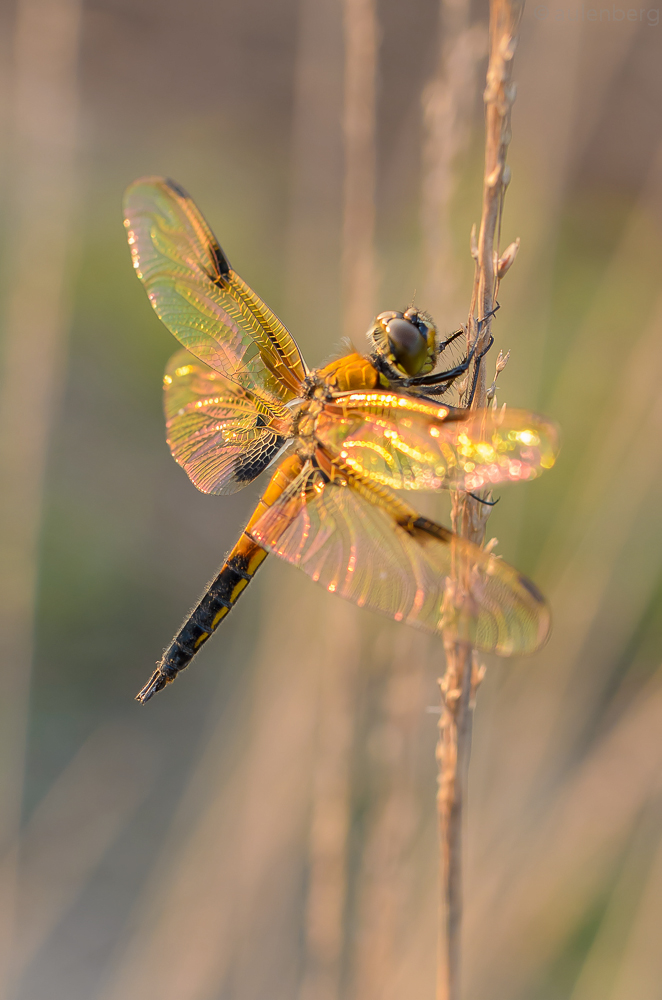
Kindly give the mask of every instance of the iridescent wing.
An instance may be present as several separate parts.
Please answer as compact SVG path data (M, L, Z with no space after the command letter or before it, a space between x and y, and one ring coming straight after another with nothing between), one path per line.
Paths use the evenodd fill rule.
M394 489L432 490L447 486L471 491L502 482L532 479L553 465L558 449L558 431L553 422L529 412L520 410L461 410L418 398L385 391L348 393L337 397L326 406L317 423L316 436L326 450L357 474Z
M405 526L393 516L400 502L382 489L370 500L370 489L328 483L310 464L249 531L258 544L306 572L316 583L356 604L434 633L445 631L447 635L467 641L482 651L507 655L531 653L543 644L551 627L548 607L534 585L506 563L432 522L419 518ZM454 581L462 563L473 566L467 585L468 599L474 610L470 617L459 610L461 593Z
M168 364L164 378L164 402L168 443L174 458L185 470L193 482L203 493L230 494L240 489L262 472L279 452L292 429L291 412L283 405L269 406L265 400L226 378L183 350L176 353Z
M227 378L268 398L285 402L301 395L301 384L307 370L296 343L283 325L267 306L232 269L211 230L187 193L172 181L154 177L138 180L128 188L124 201L125 224L135 269L158 316L187 350Z

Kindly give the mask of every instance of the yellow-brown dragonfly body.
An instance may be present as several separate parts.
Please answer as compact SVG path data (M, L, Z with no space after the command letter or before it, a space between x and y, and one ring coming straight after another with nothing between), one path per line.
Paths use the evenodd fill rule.
M480 489L498 482L530 479L553 464L557 447L556 430L549 421L520 410L500 412L454 408L433 399L477 359L471 351L463 365L444 372L433 371L444 347L430 318L414 309L380 314L369 333L370 355L351 354L309 372L294 341L281 322L232 269L212 233L188 195L174 182L148 177L130 186L125 199L125 220L134 266L158 315L184 347L169 363L164 380L167 438L173 455L199 489L214 494L234 493L276 462L276 471L243 533L219 572L166 651L153 676L137 697L144 702L176 677L223 620L270 551L302 569L325 588L360 605L432 632L444 632L501 655L531 652L543 644L549 630L549 612L537 588L506 563L419 514L392 490ZM466 618L467 594L458 594L457 563L472 566L468 585L473 613Z

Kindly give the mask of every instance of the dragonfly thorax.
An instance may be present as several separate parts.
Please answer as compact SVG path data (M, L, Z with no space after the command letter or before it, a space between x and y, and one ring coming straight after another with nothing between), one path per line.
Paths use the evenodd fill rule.
M327 398L321 385L310 396L299 403L294 413L293 435L297 440L297 453L304 459L310 459L314 453L316 445L315 432L317 421L323 409Z

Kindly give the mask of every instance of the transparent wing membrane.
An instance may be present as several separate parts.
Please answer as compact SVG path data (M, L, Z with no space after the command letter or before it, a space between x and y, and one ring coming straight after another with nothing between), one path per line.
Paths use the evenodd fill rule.
M391 509L382 492L370 503L369 489L328 483L309 464L302 473L251 529L250 534L258 544L296 566L328 590L358 605L431 632L442 632L471 643L483 651L506 655L531 653L545 641L550 625L547 606L535 587L506 563L431 522L415 517L406 527L395 519L394 510L402 507L394 497ZM468 616L458 608L468 606L455 580L461 578L474 613Z
M135 269L158 316L187 350L227 378L270 398L285 402L298 396L306 368L295 341L277 317L231 268L211 230L189 196L173 182L156 177L138 180L127 189L124 203L125 225Z
M338 457L356 474L394 489L432 490L447 486L472 491L502 482L532 479L553 465L558 449L558 432L553 422L526 411L458 410L419 398L378 391L349 393L338 397L325 408L317 423L317 437L328 451Z
M236 492L259 475L276 455L291 431L291 414L284 406L270 407L265 400L229 380L182 350L176 353L168 364L164 379L164 402L168 443L174 458L185 470L195 485L204 493L225 494Z

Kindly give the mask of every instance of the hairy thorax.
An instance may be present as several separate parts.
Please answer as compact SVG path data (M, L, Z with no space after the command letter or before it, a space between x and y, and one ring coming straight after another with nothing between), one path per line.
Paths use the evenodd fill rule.
M304 458L311 458L316 449L315 429L317 421L325 405L338 393L377 389L380 384L379 374L369 360L355 351L331 362L323 368L312 371L306 379L306 397L295 414L295 431L301 443L298 453Z

